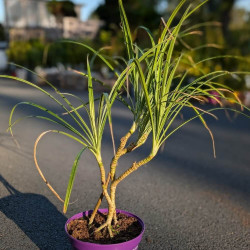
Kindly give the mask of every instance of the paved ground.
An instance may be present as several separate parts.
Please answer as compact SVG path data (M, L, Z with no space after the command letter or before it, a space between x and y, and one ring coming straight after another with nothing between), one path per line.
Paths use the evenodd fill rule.
M192 123L170 139L166 145L164 150L157 158L123 182L118 188L117 203L119 208L133 212L142 218L146 225L146 231L139 249L250 249L250 121L243 117L238 117L232 122L228 121L224 114L220 113L220 121L209 120L209 125L214 132L217 149L217 159L213 158L208 134L198 121ZM97 166L90 153L85 153L78 171L71 201L77 201L70 206L66 215L61 214L62 205L50 192L40 178L34 166L32 155L34 141L41 131L56 127L45 122L28 119L23 121L15 127L14 132L22 148L18 149L13 141L5 131L8 125L8 117L12 106L16 103L23 100L38 101L59 112L57 107L37 91L29 87L7 81L0 81L0 234L0 249L70 249L63 228L66 218L82 210L92 209L100 192L99 175ZM77 144L60 135L51 135L42 140L39 149L39 162L46 176L60 194L64 195L71 166L75 156L80 148ZM129 125L130 114L118 105L113 112L114 125L116 138L124 134L125 130ZM135 152L130 155L130 159L120 161L119 170L123 171L134 159L141 159L149 149L146 145L143 152ZM105 133L103 153L106 164L112 155L111 143L107 131ZM31 108L22 106L18 110L14 118L35 113ZM184 111L184 118L190 114Z

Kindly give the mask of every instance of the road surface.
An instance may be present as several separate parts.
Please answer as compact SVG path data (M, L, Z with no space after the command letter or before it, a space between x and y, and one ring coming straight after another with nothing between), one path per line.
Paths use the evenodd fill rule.
M207 122L214 133L218 158L214 159L209 135L198 120L191 123L169 139L161 153L152 161L122 182L117 191L117 207L135 213L144 220L147 227L139 249L250 249L250 120L244 117L238 117L229 122L224 113L219 112L219 122L209 118ZM0 249L70 249L63 227L66 219L76 213L93 208L100 193L99 171L96 163L90 152L84 153L77 174L71 200L73 202L64 216L62 212L62 203L55 198L42 181L35 168L33 157L33 145L36 138L42 131L57 127L47 122L34 119L25 119L14 127L15 139L21 144L19 149L6 131L11 108L20 101L34 101L44 105L58 113L62 112L55 104L38 91L23 84L1 79L0 84L0 243ZM70 171L74 158L80 149L78 144L61 135L52 134L43 138L38 148L38 160L48 180L59 193L64 196ZM113 110L114 135L116 139L123 135L130 126L131 114L120 105L116 105ZM147 144L143 150L134 152L119 163L118 173L124 171L132 162L145 156L149 149ZM106 167L112 156L112 146L108 127L105 131L104 144L102 150ZM32 114L38 114L39 112L27 106L20 106L15 113L14 118ZM189 112L183 112L184 119L189 116ZM86 99L86 92L81 95Z

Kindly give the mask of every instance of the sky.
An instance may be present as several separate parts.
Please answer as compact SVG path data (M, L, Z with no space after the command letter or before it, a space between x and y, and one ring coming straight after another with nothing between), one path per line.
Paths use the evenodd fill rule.
M84 4L83 8L82 9L82 14L81 18L82 20L86 20L89 16L100 4L104 3L104 0L73 0L74 3L83 4Z
M82 14L81 18L82 20L86 20L89 16L93 10L95 10L98 5L104 2L104 0L73 0L74 3L83 4L84 4L84 7L82 9ZM238 0L237 2L237 6L240 7L250 10L250 0ZM0 0L0 22L1 24L4 20L4 3L3 5L4 0Z
M86 20L92 12L94 10L99 6L97 5L99 5L105 1L103 0L71 0L75 3L78 4L82 4L85 6L82 9L82 14L81 18L82 20ZM1 24L4 20L4 0L0 0L0 22ZM23 0L19 0L21 1Z

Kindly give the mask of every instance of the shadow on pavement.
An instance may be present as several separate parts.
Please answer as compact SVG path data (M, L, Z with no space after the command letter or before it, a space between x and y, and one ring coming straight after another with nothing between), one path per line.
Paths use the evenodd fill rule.
M41 195L30 193L22 193L17 190L11 185L0 175L0 181L8 191L10 195L0 199L0 211L4 213L6 217L10 219L22 230L39 249L71 249L70 245L67 239L66 234L64 231L64 225L67 219L64 215L62 215L52 203L45 197ZM10 235L10 241L11 239L15 240L15 235Z

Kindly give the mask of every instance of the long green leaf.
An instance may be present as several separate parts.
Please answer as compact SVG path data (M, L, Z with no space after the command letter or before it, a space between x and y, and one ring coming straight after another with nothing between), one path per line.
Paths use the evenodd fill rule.
M91 72L89 62L87 57L87 69L89 77L88 78L88 92L89 100L90 120L93 133L95 140L95 145L97 142L97 134L95 120L95 108L94 97L93 88Z
M76 134L81 138L88 144L90 145L90 143L87 138L80 133L80 132L67 122L56 114L50 110L40 105L34 103L28 102L21 102L19 103L18 103L12 108L9 119L9 129L12 135L13 135L12 128L12 120L15 109L20 105L27 105L32 106L41 110L56 118L61 123L57 122L57 123L64 126L65 127L71 131Z
M84 121L80 115L77 111L77 110L63 94L52 84L46 79L35 72L25 67L15 64L12 63L12 65L14 65L20 68L22 68L35 75L42 79L44 81L60 96L61 96L64 101L66 102L82 123L82 124L78 121L74 115L70 112L69 111L59 100L52 96L46 91L34 84L30 83L29 85L30 85L37 88L39 90L46 94L52 99L58 103L62 108L64 108L71 117L78 125L88 136L90 138L91 138L91 134L86 123ZM28 84L28 82L26 81L24 82ZM18 79L21 80L23 79Z
M122 0L119 0L119 6L121 19L123 32L124 32L124 36L127 50L128 55L130 60L134 58L135 57L133 49L133 42L132 40L130 28L128 22L125 11L123 5Z
M62 41L62 42L75 44L78 45L82 46L88 49L98 56L114 73L118 78L119 76L119 75L115 70L114 68L100 53L89 46L83 43L78 42L74 41Z
M36 118L46 120L51 122L62 126L68 129L72 132L72 130L71 130L66 126L64 124L57 121L44 116L39 116L33 115L35 116L27 116L20 118L16 120L8 127L7 131L9 130L15 125L21 121L25 119L32 118ZM66 135L71 138L78 142L84 146L87 146L87 144L78 138L65 132L56 130L51 131L54 132L56 132Z
M155 139L155 123L154 121L152 107L148 91L146 84L145 78L142 71L139 61L136 58L134 61L138 69L141 80L141 82L145 96L146 102L148 109L150 117L151 124L152 128L153 138L153 143ZM154 147L156 145L153 145L153 149Z
M110 102L109 97L107 93L105 93L103 94L106 102L106 108L108 116L110 130L112 142L114 155L115 155L115 145L114 136L112 123L111 108L112 107Z
M76 173L80 158L82 154L86 148L87 147L83 147L76 157L72 167L70 176L69 181L67 188L64 204L63 209L63 213L66 213L67 211L68 206L74 182Z
M145 30L149 37L151 42L153 48L155 45L155 43L154 38L152 33L147 27L143 26L140 26L136 29L141 29Z
M214 157L215 159L216 157L216 152L215 148L214 137L212 132L208 126L204 118L203 119L203 115L199 112L197 108L192 105L191 106L195 112L198 116L198 117L204 126L208 131L210 135L212 142Z
M204 113L200 113L200 114L193 117L184 122L172 131L166 135L164 139L161 141L161 145L172 135L185 125L188 124L188 123L202 115L206 114ZM207 110L207 112L210 112L218 110L227 110L232 111L236 113L238 113L248 118L250 118L250 116L242 112L235 109L230 108L226 108L224 107L222 108L215 108Z

